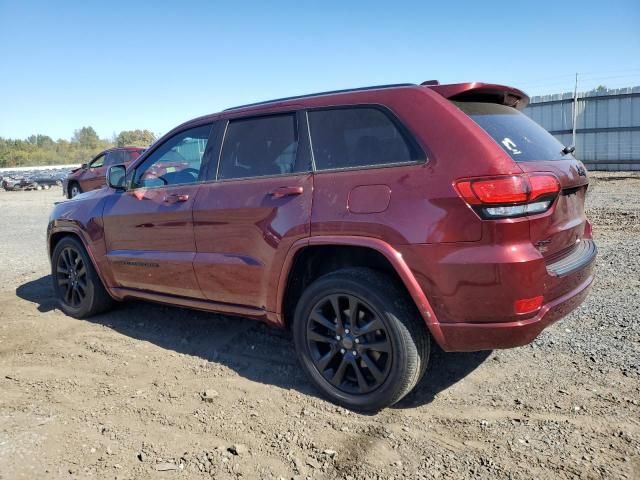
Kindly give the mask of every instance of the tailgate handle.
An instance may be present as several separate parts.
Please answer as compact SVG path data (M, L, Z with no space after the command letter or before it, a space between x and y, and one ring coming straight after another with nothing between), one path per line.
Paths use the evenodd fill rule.
M189 194L172 194L165 197L164 200L165 203L173 204L182 202L186 202L189 198Z
M268 194L274 198L281 198L287 196L299 195L303 193L304 190L302 186L286 186L277 188Z

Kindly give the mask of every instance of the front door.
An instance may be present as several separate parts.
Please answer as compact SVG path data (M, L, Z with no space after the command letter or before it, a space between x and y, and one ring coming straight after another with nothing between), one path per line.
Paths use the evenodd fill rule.
M202 184L194 208L194 224L197 253L194 264L199 284L206 298L213 301L246 306L265 310L269 308L269 293L276 290L282 263L291 245L298 240L309 236L313 183L308 138L305 134L298 137L298 131L306 132L304 117L291 113L231 120L227 125L216 175L212 175L217 181Z
M107 256L116 282L121 287L195 298L202 298L192 265L196 251L192 218L192 208L200 185L201 173L208 157L205 152L212 125L208 124L179 132L154 148L134 170L131 186L126 192L112 194L105 205L103 216Z
M81 180L81 187L83 192L97 189L105 185L105 181L106 169L105 164L106 154L101 154L90 162Z

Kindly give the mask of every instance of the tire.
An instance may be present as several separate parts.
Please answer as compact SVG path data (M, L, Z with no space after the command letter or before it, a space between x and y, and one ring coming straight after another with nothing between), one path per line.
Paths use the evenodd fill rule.
M430 351L430 337L425 325L411 298L394 279L376 270L358 267L339 270L323 276L312 283L303 293L296 307L293 323L293 333L296 350L302 367L322 393L332 401L355 411L374 412L396 403L411 391L426 370ZM357 313L355 323L351 318L352 304ZM336 310L341 311L339 322Z
M68 195L67 193L68 199L69 199L73 198L78 195L82 193L82 189L78 183L74 181L69 184L68 189Z
M82 243L74 237L68 236L60 240L54 249L51 262L53 286L60 308L66 314L75 318L85 318L106 311L112 307L113 301L104 287Z

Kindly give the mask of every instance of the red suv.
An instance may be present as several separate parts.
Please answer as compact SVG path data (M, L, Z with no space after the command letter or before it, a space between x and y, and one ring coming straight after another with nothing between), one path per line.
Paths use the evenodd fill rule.
M85 317L106 310L114 300L135 298L254 318L277 327L290 327L302 367L321 391L334 401L352 409L374 411L397 402L415 386L427 368L431 338L446 351L469 351L520 346L529 343L545 328L581 304L592 281L596 249L583 208L588 182L584 166L551 135L519 111L529 102L523 91L504 86L478 83L429 85L402 84L323 93L242 106L189 121L169 133L128 167L114 166L108 172L109 187L55 206L47 233L53 281L62 309L73 317Z
M63 182L63 195L70 199L81 193L100 188L105 187L105 175L109 166L120 164L127 164L138 158L145 149L138 147L120 147L103 151L95 157L89 162L81 165L81 167L72 171Z

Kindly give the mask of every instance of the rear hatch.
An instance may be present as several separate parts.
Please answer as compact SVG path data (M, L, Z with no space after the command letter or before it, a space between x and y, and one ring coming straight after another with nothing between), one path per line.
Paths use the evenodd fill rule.
M564 146L543 128L521 112L510 106L483 102L453 102L484 129L517 164L524 173L552 173L560 182L560 193L550 209L552 213L546 212L529 216L530 234L532 242L548 261L558 259L570 254L585 234L586 220L584 208L588 179L584 165L569 153L563 153Z

